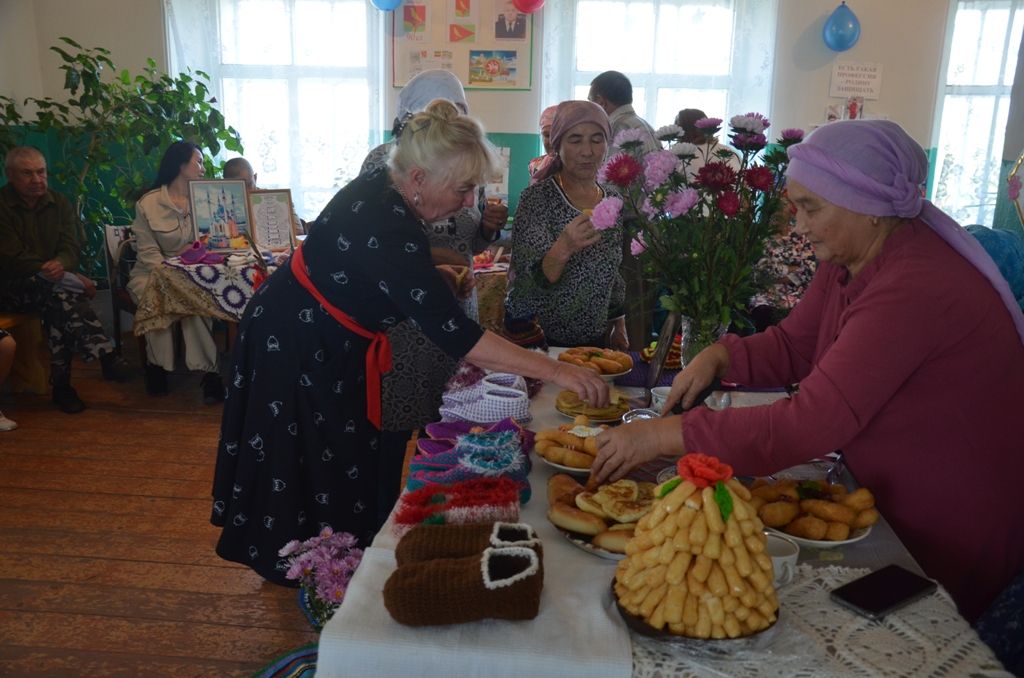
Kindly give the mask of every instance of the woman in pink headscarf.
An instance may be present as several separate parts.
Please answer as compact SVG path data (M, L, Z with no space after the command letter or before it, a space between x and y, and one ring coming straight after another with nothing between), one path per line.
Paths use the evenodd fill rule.
M529 176L533 177L541 165L545 157L552 152L550 137L551 133L551 127L557 106L548 106L541 114L539 121L539 127L545 154L537 157L531 160L528 165Z
M928 175L925 152L897 124L887 121L846 121L823 126L789 151L788 196L796 211L796 230L809 238L820 264L805 296L780 325L746 338L729 335L697 356L674 380L668 407L680 400L685 408L716 377L758 388L799 383L798 394L768 406L714 411L702 408L602 434L594 472L598 479L618 478L635 465L664 453L696 451L717 455L741 474L766 475L841 448L856 479L875 493L878 507L924 570L947 588L968 620L975 619L1024 566L1024 521L1015 505L1024 468L1019 422L1024 381L1024 318L1006 283L982 247L952 219L922 197L921 186Z
M596 179L609 142L610 126L606 112L589 101L568 101L558 104L551 126L551 151L533 179L533 183L522 192L513 225L509 289L506 299L506 330L511 334L521 333L523 325L536 318L549 344L560 346L608 346L624 351L628 346L623 311L624 283L618 269L622 256L623 229L620 218L609 229L597 230L589 215L606 194Z

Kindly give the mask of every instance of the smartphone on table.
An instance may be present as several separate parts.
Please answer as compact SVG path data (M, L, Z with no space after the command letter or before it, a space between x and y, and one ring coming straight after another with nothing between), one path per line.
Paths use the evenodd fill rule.
M872 620L879 620L890 612L932 593L937 587L936 582L916 574L900 566L892 564L847 583L833 590L830 595L834 601Z

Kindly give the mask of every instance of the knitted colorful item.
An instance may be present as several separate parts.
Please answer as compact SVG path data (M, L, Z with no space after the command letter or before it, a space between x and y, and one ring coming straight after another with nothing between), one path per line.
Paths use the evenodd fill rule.
M444 470L460 465L471 465L464 462L467 457L479 458L483 460L499 457L503 455L522 455L521 444L518 436L513 430L495 433L469 433L458 437L452 447L451 441L427 440L417 446L420 452L410 460L410 472L421 470ZM480 475L491 475L482 470Z
M425 431L429 438L419 438L420 442L431 439L446 440L454 442L459 436L469 433L493 433L511 430L516 432L519 436L522 450L527 453L533 446L535 434L531 431L524 428L512 418L505 418L495 423L483 426L473 424L469 422L460 421L438 422L425 425Z
M421 468L410 471L407 482L407 489L414 490L428 484L448 485L458 482L478 478L490 478L507 477L521 484L521 500L525 505L530 499L530 486L527 478L529 470L526 456L519 449L497 448L494 449L473 449L459 455L457 464L448 468Z
M444 486L431 484L401 495L394 519L394 532L399 537L419 523L446 524L490 523L497 521L517 522L519 518L519 502L520 484L508 478L489 479L482 478Z
M495 522L483 524L451 525L419 524L405 535L396 546L395 554L398 565L441 558L458 558L480 553L487 547L496 548L518 546L532 548L542 554L541 543L532 526L522 523Z
M440 625L470 622L488 618L514 620L533 619L538 613L543 580L540 555L530 547L489 547L481 553L461 558L445 558L407 564L396 569L386 582L383 593L385 606L393 618L400 623L412 626Z

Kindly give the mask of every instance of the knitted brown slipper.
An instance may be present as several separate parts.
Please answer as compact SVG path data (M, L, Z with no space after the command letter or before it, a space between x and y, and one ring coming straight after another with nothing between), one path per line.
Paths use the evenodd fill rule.
M412 626L442 625L470 622L488 618L512 620L533 619L538 613L543 580L540 557L534 549L523 547L486 548L483 553L456 559L441 559L410 563L397 569L386 582L383 593L385 606L397 622Z
M396 547L395 556L399 566L409 563L445 558L459 558L480 553L487 547L521 546L533 548L541 554L541 545L534 529L529 524L519 523L496 522L488 523L457 525L420 524L416 526L403 537Z

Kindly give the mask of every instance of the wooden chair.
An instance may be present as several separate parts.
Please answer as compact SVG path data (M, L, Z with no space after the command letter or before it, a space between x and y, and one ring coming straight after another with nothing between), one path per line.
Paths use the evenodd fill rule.
M105 246L108 279L112 309L113 341L118 354L122 354L122 333L121 312L133 317L137 308L126 287L130 272L135 262L135 240L129 226L106 225L105 230ZM144 367L146 359L146 349L145 338L141 336L137 338L140 355L140 359Z
M0 328L8 331L17 343L16 353L11 375L11 388L14 393L46 394L48 390L48 371L40 356L39 348L44 337L39 316L34 314L0 313Z

